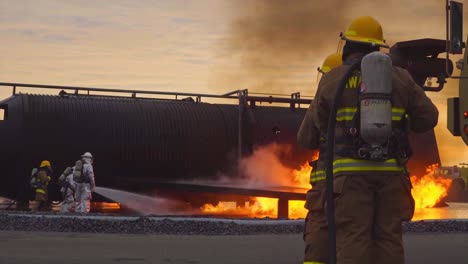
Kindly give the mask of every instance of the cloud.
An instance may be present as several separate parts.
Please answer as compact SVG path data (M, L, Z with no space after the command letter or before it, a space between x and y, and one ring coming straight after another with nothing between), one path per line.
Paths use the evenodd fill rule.
M51 84L93 86L116 88L136 87L140 89L150 89L154 87L164 87L169 90L187 90L209 92L206 83L209 72L209 66L214 57L210 51L213 45L213 39L219 39L222 23L213 22L224 18L217 12L212 13L207 7L218 7L217 1L205 0L195 2L178 0L170 1L128 1L124 0L112 1L112 5L101 1L96 2L70 1L61 1L47 0L40 3L25 0L20 2L14 1L0 3L0 32L9 37L0 39L4 52L0 64L0 77L2 81Z
M138 89L215 93L247 88L255 92L282 93L288 94L299 91L303 95L314 95L317 83L317 68L325 57L337 49L339 32L345 30L350 21L357 16L372 14L383 24L385 38L390 42L428 37L445 38L445 16L444 1L437 0L421 1L406 0L368 1L334 0L327 1L297 0L286 3L280 0L223 1L215 0L199 0L145 1L118 0L112 1L52 0L36 1L32 0L16 1L0 0L0 33L4 36L0 41L3 53L0 62L0 80L4 82L14 82ZM443 108L447 97L458 96L457 81L450 81L448 86L441 92L429 95ZM442 141L447 137L445 126L440 121L437 132ZM439 145L443 148L448 144L460 144L461 140ZM0 99L10 94L0 90Z
M184 24L197 22L194 20L189 18L179 17L175 17L171 19L174 22L180 24Z

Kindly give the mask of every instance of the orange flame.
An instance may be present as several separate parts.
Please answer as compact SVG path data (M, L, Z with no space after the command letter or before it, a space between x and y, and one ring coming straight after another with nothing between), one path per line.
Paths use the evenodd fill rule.
M201 207L201 209L204 213L211 214L219 214L236 216L253 217L276 217L277 211L277 199L271 198L255 197L252 203L250 202L242 206L237 205L236 202L221 202L215 206L210 204L206 204Z
M425 208L429 208L433 207L445 197L447 196L448 190L451 186L452 180L448 178L436 177L433 172L438 168L438 164L429 165L426 169L427 174L422 177L411 176L411 181L413 186L412 193L415 200L415 205L416 209Z
M277 209L278 199L274 198L258 197L253 198L253 203L248 203L244 206L239 206L234 202L221 202L215 206L210 204L206 204L201 207L202 212L206 214L217 214L235 216L239 216L257 218L265 218L263 217L276 218L277 216ZM292 199L289 203L289 218L305 218L307 211L304 207L304 201L293 201Z
M280 184L292 187L308 189L310 186L309 181L310 173L312 169L308 162L304 163L299 169L290 169L282 165L275 153L278 149L287 150L291 146L273 144L256 151L253 156L243 161L250 179L250 183L254 185L260 184L266 186L273 184ZM411 181L413 186L412 193L415 200L416 208L426 208L433 207L445 197L451 184L451 179L434 176L434 172L438 167L437 163L426 168L427 174L422 177L411 176ZM277 211L278 199L274 198L254 197L251 201L239 207L235 202L221 202L217 205L205 204L201 209L203 213L251 217L266 217L277 218ZM289 218L305 218L307 211L304 207L304 201L289 201ZM317 152L310 160L315 160L319 157ZM256 165L249 165L250 162Z
M256 150L252 156L244 160L242 164L250 180L249 184L255 186L262 185L266 186L270 185L279 184L283 186L308 189L310 186L309 179L312 168L307 161L299 169L290 169L282 165L275 153L279 151L286 152L291 148L289 145L281 145L273 144L257 150ZM206 204L201 207L202 212L208 214L216 214L251 217L266 217L277 218L277 213L278 199L274 198L258 197L254 197L252 201L243 206L237 206L235 202L221 202L216 205ZM305 218L307 211L304 207L304 201L295 201L291 200L289 203L289 218ZM315 160L319 157L317 152L310 160Z

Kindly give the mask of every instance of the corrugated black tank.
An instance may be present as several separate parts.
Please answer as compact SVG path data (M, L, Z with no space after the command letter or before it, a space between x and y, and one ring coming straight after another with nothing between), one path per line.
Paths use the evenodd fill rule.
M75 95L60 96L16 94L0 102L0 106L5 112L5 120L0 122L0 196L15 198L28 181L31 169L38 166L42 159L50 160L55 171L54 178L58 177L65 167L73 165L83 152L90 151L95 157L95 170L98 185L136 191L151 190L154 180L169 181L192 179L214 179L222 172L232 172L236 168L239 128L239 105L212 104L178 100L166 100ZM291 167L301 165L309 159L311 154L296 144L296 134L305 113L305 108L291 110L289 107L276 107L258 106L254 108L244 107L242 113L242 155L248 155L255 147L275 142L293 145L292 157L287 161ZM409 165L411 172L422 176L425 166L440 162L435 136L433 130L423 134L412 134L410 138L414 152L414 156ZM58 196L57 187L52 194ZM133 185L131 179L138 179ZM148 182L143 187L141 182Z
M4 121L0 121L0 176L3 182L0 186L0 196L15 197L22 185L26 182L31 169L38 166L41 160L46 159L50 160L55 171L53 176L58 177L66 166L71 166L84 152L89 151L96 157L95 168L97 181L100 186L123 188L119 181L133 178L169 180L190 179L213 179L221 172L226 172L236 167L238 144L239 105L212 104L184 101L74 95L59 96L18 94L0 102L0 107L5 109L6 117ZM245 107L242 112L242 147L243 155L248 155L255 146L268 144L273 142L293 144L297 150L295 138L306 109L292 110L288 107L257 107L253 109ZM123 186L129 190L149 188L151 186Z

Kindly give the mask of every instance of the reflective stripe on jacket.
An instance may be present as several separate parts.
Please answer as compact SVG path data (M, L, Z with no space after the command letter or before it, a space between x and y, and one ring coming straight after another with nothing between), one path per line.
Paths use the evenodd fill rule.
M36 188L36 193L38 193L47 194L46 190L40 188Z
M344 108L339 108L337 111L336 120L337 122L346 121L352 121L354 116L357 112L357 107L342 107ZM392 107L392 121L401 121L403 118L405 113L405 109L400 107Z
M310 183L312 184L319 181L324 180L326 179L326 175L325 170L321 169L316 169L318 170L313 169L310 176Z
M353 159L348 153L353 145L343 128L350 125L357 110L358 92L360 85L360 72L356 71L351 78L354 82L349 82L342 95L336 117L335 148L333 170L333 174L346 173L377 172L398 172L407 170L404 166L399 165L396 159L392 158L382 162L357 159ZM409 127L413 132L421 133L434 128L438 119L438 110L425 93L422 88L417 85L407 71L398 67L393 67L392 76L392 126L403 131L406 124L405 117L410 118ZM312 104L309 107L297 136L299 144L310 149L320 148L320 152L327 150L321 146L320 139L325 134L328 128L328 119L339 83L350 66L345 64L334 69L322 77ZM311 183L325 179L325 155L320 155L319 160L320 164L311 174ZM340 152L343 156L336 154Z
M42 170L40 169L37 175L37 185L36 192L47 194L47 188L48 184L51 179L51 177L47 175L47 173L46 171L42 169Z
M400 172L405 172L406 170L405 166L400 166L396 159L390 159L383 162L356 159L346 158L336 159L333 163L333 173L336 174L344 172L367 172L371 171ZM326 173L324 169L315 169L311 171L310 180L310 184L326 179Z
M374 161L357 159L345 158L337 159L333 162L333 173L337 174L341 172L363 172L376 171L383 172L381 171L394 172L404 172L406 167L399 165L397 159L389 159L383 162L379 161Z

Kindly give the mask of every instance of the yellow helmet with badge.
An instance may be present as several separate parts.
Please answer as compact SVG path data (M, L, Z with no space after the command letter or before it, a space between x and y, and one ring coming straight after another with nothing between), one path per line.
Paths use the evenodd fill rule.
M40 165L41 169L43 167L51 167L51 165L50 161L46 160L43 160Z
M329 72L330 71L334 68L340 66L342 63L342 54L338 53L335 53L328 56L327 56L322 65L322 67L320 67L317 69L320 73L324 74Z
M341 33L341 38L346 41L363 43L367 43L373 46L388 47L383 37L383 32L382 28L380 24L377 20L372 17L368 16L363 16L355 19L344 33Z

